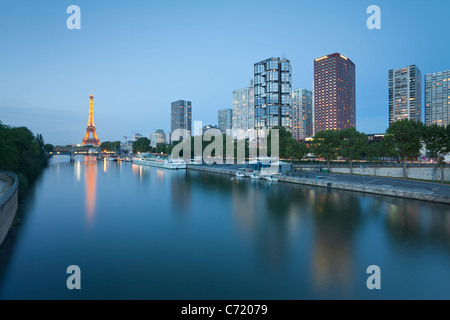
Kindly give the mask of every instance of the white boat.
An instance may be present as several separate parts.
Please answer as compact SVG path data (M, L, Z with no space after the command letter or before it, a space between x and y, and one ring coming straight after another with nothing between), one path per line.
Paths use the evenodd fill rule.
M245 174L241 173L239 173L239 172L235 174L237 178L238 177L241 178L245 177Z
M260 176L255 174L252 174L248 176L252 179L253 179L257 180L261 178Z
M278 182L278 179L273 177L274 176L267 176L263 178L266 180L272 182Z
M145 165L175 170L182 169L186 169L186 164L184 160L182 159L163 158L159 156L154 156L150 154L141 154L138 156L133 158L132 161L134 164Z

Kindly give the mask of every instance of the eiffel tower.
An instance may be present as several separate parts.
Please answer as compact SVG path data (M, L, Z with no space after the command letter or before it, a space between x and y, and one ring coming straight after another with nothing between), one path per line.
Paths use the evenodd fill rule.
M98 146L101 144L96 132L96 130L94 122L93 99L94 97L92 93L91 92L90 99L90 103L89 120L86 134L83 140L82 145L91 145ZM90 138L90 133L92 133L93 138Z

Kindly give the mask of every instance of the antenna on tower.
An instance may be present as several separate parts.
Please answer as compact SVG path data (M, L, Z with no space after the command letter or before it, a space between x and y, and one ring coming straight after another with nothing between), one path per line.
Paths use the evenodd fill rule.
M282 53L282 59L286 59L286 53Z

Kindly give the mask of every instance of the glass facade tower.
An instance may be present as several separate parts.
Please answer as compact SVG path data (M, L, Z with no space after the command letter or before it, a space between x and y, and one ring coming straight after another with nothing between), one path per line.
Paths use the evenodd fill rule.
M192 114L191 101L179 100L171 103L171 133L178 129L186 129L190 136L191 132L192 125L192 117L191 112Z
M436 124L442 126L446 126L450 124L450 70L425 75L425 124L428 125Z
M218 111L218 128L222 133L226 133L227 130L231 130L232 129L233 111L232 109L223 109Z
M292 91L292 117L291 121L292 125L292 134L295 139L299 141L305 140L305 138L313 136L313 92L305 89L296 89Z
M421 72L415 64L401 69L395 69L389 70L389 124L399 120L410 119L417 121L421 121Z
M240 129L244 135L250 130L254 130L254 93L253 80L249 80L249 86L244 88L233 91L233 118L232 120L233 130L236 134ZM243 138L242 136L237 138Z
M291 77L292 69L289 59L271 58L254 64L254 83L255 109L255 129L267 131L271 128L277 126L281 126L292 131L291 116Z

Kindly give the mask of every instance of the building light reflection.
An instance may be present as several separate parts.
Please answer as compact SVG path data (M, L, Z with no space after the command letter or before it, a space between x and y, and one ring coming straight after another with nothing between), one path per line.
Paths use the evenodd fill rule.
M97 162L86 162L85 175L86 200L86 215L88 224L90 227L93 223L95 214L96 206L96 193L97 171Z

